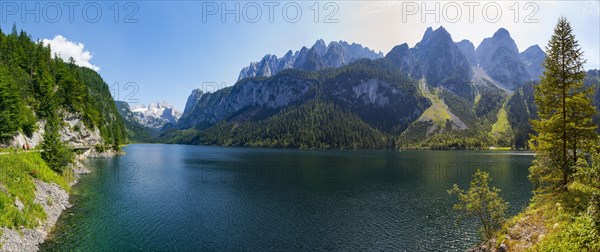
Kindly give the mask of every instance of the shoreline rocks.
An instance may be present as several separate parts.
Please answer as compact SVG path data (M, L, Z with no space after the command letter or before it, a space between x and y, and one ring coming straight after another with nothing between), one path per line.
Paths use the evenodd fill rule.
M46 213L47 217L45 221L40 221L39 225L32 229L21 227L17 229L11 229L4 227L0 227L0 251L5 251L9 252L16 251L39 251L39 245L43 243L48 235L52 230L64 210L71 207L69 200L70 194L55 183L48 183L35 179L36 186L34 203L40 204ZM73 166L73 172L76 178L71 182L71 186L78 182L82 174L90 173L90 170L82 164L79 160L85 159L87 156L79 155ZM95 156L101 156L110 157L115 155L110 153L102 155L96 152Z

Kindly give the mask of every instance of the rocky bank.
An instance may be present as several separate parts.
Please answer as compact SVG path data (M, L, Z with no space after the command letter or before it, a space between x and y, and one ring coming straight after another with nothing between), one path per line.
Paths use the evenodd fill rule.
M0 251L38 251L40 245L46 238L56 223L63 211L70 207L69 198L69 193L56 184L35 180L36 188L34 202L41 205L46 213L47 217L45 221L41 221L37 227L32 229L21 227L17 229L11 229L4 227L0 227ZM80 115L70 114L66 114L63 119L65 123L64 127L60 131L61 137L63 141L73 147L82 146L94 146L103 144L99 131L96 126L94 129L88 129L81 121ZM77 183L82 175L91 171L80 162L87 158L106 158L123 154L123 153L110 150L99 152L94 147L76 156L76 160L72 166L72 170L74 174L74 179L71 183L71 186ZM38 126L39 130L29 137L19 134L15 136L8 147L19 148L24 144L28 144L32 149L42 143L43 137L44 121L39 121ZM15 199L15 205L23 204Z
M42 243L55 225L62 212L71 206L69 202L69 194L57 184L53 183L45 183L36 179L35 203L40 204L46 213L47 219L39 224L38 228L30 229L22 227L18 229L0 228L2 234L0 241L1 246L0 251L38 251L38 245ZM81 174L89 173L89 170L78 161L74 165L73 169L76 178L71 184L75 184L78 180Z

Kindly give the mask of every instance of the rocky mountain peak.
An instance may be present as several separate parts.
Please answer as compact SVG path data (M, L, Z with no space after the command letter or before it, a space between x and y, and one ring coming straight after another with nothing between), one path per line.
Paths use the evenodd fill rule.
M524 63L527 70L532 80L539 80L539 76L541 76L544 70L543 63L545 59L546 55L544 51L537 45L533 45L526 49L526 50L519 54L519 59Z
M377 53L359 44L354 43L350 44L344 41L337 41L330 42L328 46L323 39L318 39L309 49L305 46L298 51L289 50L282 58L269 54L263 57L260 62L254 62L243 68L240 72L238 80L250 77L270 77L285 69L292 68L301 69L307 71L313 71L321 69L325 67L339 67L363 58L374 59L384 57L381 52Z
M261 62L266 62L270 61L277 60L277 56L270 54L268 54L264 56L261 60Z
M498 39L506 37L510 37L510 33L504 28L500 28L493 34L493 38Z
M415 79L425 78L430 86L445 86L452 85L454 89L459 88L468 93L469 88L468 85L473 73L469 62L463 53L453 41L451 36L446 29L440 26L438 29L434 30L430 27L426 30L422 40L413 48L409 49L407 44L402 44L393 48L385 57L405 72Z
M413 62L414 61L411 54L410 49L407 43L405 43L396 46L384 57L400 68L404 73L411 74L411 70Z
M472 42L468 40L464 39L459 42L456 43L457 46L465 56L469 62L472 67L476 67L478 63L475 51L475 48Z
M446 29L441 26L439 28L433 31L428 42L431 43L444 43L453 44L452 38L451 36Z
M529 47L521 53L521 55L526 56L532 56L541 55L545 55L545 53L541 48L540 46L536 44Z
M421 40L421 43L426 43L430 40L433 35L433 31L432 27L428 27L425 32Z
M178 111L171 105L163 101L159 102L152 102L147 105L141 104L137 104L130 106L135 120L144 126L150 128L158 129L162 128L165 124L170 123L176 123L179 118L181 117L181 113ZM196 94L202 91L196 90Z
M477 59L480 65L487 73L493 79L508 89L512 89L523 84L524 83L531 80L531 78L524 64L519 57L519 52L516 44L506 29L500 28L491 38L485 38L476 50Z
M443 26L438 27L435 31L430 27L428 27L423 36L422 40L416 44L415 48L422 48L429 47L428 45L432 43L443 43L452 42L452 40L451 36Z
M327 49L327 45L325 43L322 39L320 39L315 42L315 44L310 48L312 49L319 55L324 55Z
M195 105L200 99L203 94L204 94L202 90L198 88L199 89L194 89L188 97L184 110L184 114L190 113L193 109Z
M517 46L515 42L512 38L507 30L503 28L501 28L495 32L491 38L484 39L477 49L477 53L481 60L482 57L487 58L483 60L487 62L492 55L491 51L492 52L500 48L504 48L514 55L519 53Z
M286 59L291 58L294 56L294 52L292 50L288 50L288 51L282 58L282 59Z

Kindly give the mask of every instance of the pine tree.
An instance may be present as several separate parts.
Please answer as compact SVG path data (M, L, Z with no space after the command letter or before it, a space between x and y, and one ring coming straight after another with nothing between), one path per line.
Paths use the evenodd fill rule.
M597 112L592 102L594 90L582 84L585 77L583 53L574 35L570 23L561 16L546 49L547 56L544 63L545 70L539 85L535 87L535 100L538 110L539 119L532 120L532 125L536 134L532 137L530 145L537 155L533 165L530 169L530 177L539 189L567 189L567 185L573 178L574 166L583 154L589 153L593 150L597 136L595 132L596 127L592 122L592 117Z
M6 140L11 138L19 130L23 130L24 133L29 136L35 131L35 118L30 108L26 106L22 98L19 93L19 90L15 81L10 77L8 69L0 62L0 140Z
M15 83L12 79L8 77L8 70L4 66L0 64L0 140L8 139L14 135L18 129L18 121L17 121L19 117L18 113L20 109L20 102Z
M42 157L46 162L50 168L58 172L63 172L69 164L73 162L74 155L72 151L66 147L60 138L59 129L61 121L56 113L54 113L48 117L45 128L43 139L41 146L43 150L41 154Z

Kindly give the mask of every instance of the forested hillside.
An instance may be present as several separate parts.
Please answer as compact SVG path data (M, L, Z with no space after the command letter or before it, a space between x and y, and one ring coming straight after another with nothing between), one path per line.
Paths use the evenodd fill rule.
M33 251L50 230L58 217L53 209L59 213L69 206L67 194L70 189L70 184L77 180L78 174L87 170L75 158L75 148L82 147L87 150L84 156L107 152L99 155L107 155L119 152L121 144L127 141L125 127L122 119L117 111L108 87L98 73L88 68L77 66L73 60L66 62L51 54L51 48L33 40L23 31L19 32L14 25L12 31L9 35L0 31L0 148L0 236L0 250L10 249L5 242L18 241L25 247L19 247L19 251ZM28 147L40 149L32 151L17 151ZM40 202L40 197L47 199Z
M128 139L132 142L137 142L144 143L155 142L157 133L155 129L148 128L138 122L129 105L129 104L123 101L114 101L118 111L124 122Z
M533 91L544 68L542 64L546 54L535 44L520 54L515 42L506 29L501 28L475 49L470 41L453 42L451 35L441 26L435 30L428 28L420 41L411 49L406 43L396 46L383 58L357 60L344 66L327 68L287 68L267 77L249 77L241 79L234 85L210 93L194 90L187 100L186 108L181 118L176 124L162 129L160 141L173 143L279 147L337 148L422 148L445 149L477 149L495 147L529 149L529 136L533 133L529 121L538 117ZM350 137L348 130L358 130L359 124L373 130L377 140L373 142L366 137ZM598 88L598 70L587 72L586 85ZM336 131L322 135L334 124ZM305 135L307 127L316 131L311 135ZM600 104L600 96L596 96L596 104ZM311 50L318 51L318 43ZM328 110L314 110L317 106ZM600 124L600 117L596 117L595 122ZM313 117L315 111L320 115Z
M213 145L256 146L304 148L393 148L394 144L387 135L371 127L351 112L342 109L329 102L320 102L314 100L300 106L286 109L266 120L242 122L222 122L200 133L196 139L189 139L190 143L200 143Z
M596 93L600 81L597 70L585 71L584 66L586 60L569 21L565 17L560 17L546 48L547 58L543 61L544 72L540 77L539 83L530 83L517 90L509 102L509 111L512 115L511 123L518 134L515 139L521 144L527 144L525 133L530 132L529 146L536 154L530 167L528 176L534 187L533 195L528 206L512 218L506 219L507 205L500 196L500 189L493 187L490 190L488 173L478 171L466 193L456 185L447 193L458 195L458 203L453 206L462 217L477 218L481 226L483 242L469 251L600 251L600 156L598 152L598 126L592 121L597 115L598 93Z
M534 99L534 88L539 84L536 82L530 82L517 89L507 102L507 114L513 134L513 145L518 148L529 148L528 139L529 141L529 135L534 133L530 124L530 120L537 119L537 108ZM588 70L583 81L584 86L590 87L595 90L595 95L593 100L595 107L600 107L600 70ZM600 125L600 118L598 114L593 117L595 125Z
M271 78L248 78L240 82L233 87L217 91L213 94L202 96L196 105L194 117L184 117L180 120L181 124L197 125L186 130L170 129L162 134L162 141L195 144L208 144L250 146L268 146L306 148L395 148L395 140L392 135L401 132L429 106L428 100L421 96L415 81L402 73L387 60L361 60L340 68L332 68L310 73L298 70L286 70Z
M19 132L31 136L38 128L38 120L46 121L54 117L63 118L67 115L74 115L82 121L87 129L98 129L105 145L117 145L126 142L125 128L113 102L107 85L96 72L88 68L77 66L73 60L66 62L57 57L51 56L51 49L40 42L33 41L25 31L18 32L16 26L13 26L12 32L8 35L0 31L0 141L6 142ZM75 126L74 131L82 130Z

